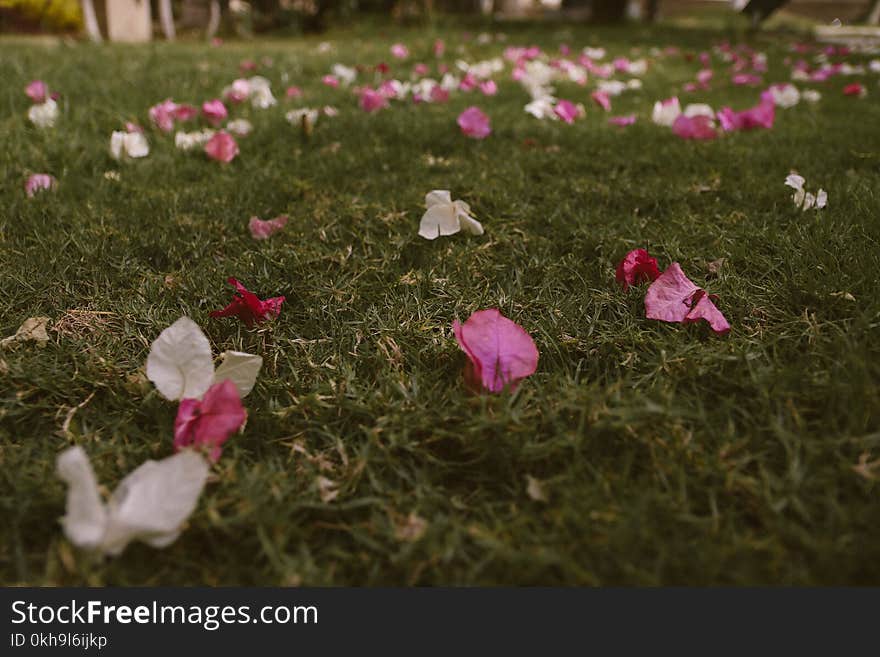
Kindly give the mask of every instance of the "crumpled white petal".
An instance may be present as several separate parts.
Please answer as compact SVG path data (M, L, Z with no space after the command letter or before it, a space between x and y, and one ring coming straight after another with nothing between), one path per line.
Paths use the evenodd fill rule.
M426 239L433 240L440 236L445 236L455 234L461 230L460 222L453 205L449 204L431 206L424 214L420 222L419 235Z
M146 365L146 375L166 399L174 401L186 398L200 398L210 387L214 378L214 370L210 343L197 324L187 317L182 317L173 324L164 330L152 344Z
M28 118L36 127L45 128L53 127L55 123L59 113L56 101L50 98L41 104L35 104L30 107L28 111Z
M149 145L144 135L139 132L134 132L114 131L111 136L110 148L111 156L118 161L124 155L133 158L139 158L146 157L149 153Z
M57 460L58 476L68 484L66 515L61 519L65 534L77 546L110 555L119 555L131 541L139 540L157 548L166 547L178 537L185 522L194 510L206 482L210 465L200 454L191 450L185 450L159 461L148 460L128 475L119 485L106 505L101 500L93 470L83 449L77 445L60 454Z
M435 205L448 205L453 203L451 196L451 192L447 190L435 190L426 194L425 201L426 207L429 209Z
M826 191L820 188L815 195L807 191L804 186L806 182L803 176L792 172L785 180L785 185L795 190L792 199L796 207L804 211L814 208L818 210L826 208L828 200L828 195Z
M252 391L263 362L262 357L237 351L227 351L221 354L222 362L214 373L213 382L219 383L225 380L231 380L238 390L240 397L244 398Z
M433 190L426 195L425 200L427 210L420 221L419 235L426 239L433 240L440 236L451 235L463 230L464 232L477 235L482 235L484 231L482 226L477 220L470 216L470 206L461 200L453 201L449 190Z
M90 463L83 449L77 446L66 450L57 457L56 467L58 476L68 484L68 489L65 516L60 520L65 533L74 544L84 548L95 549L100 545L107 527L107 513L99 493L96 479Z
M797 174L793 173L787 176L785 181L785 185L790 187L796 190L802 190L805 183L805 179L801 176Z

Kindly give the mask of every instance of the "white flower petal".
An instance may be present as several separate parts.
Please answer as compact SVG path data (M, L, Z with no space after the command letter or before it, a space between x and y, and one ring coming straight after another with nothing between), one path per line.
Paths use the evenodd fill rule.
M452 203L451 192L447 190L435 190L428 193L425 198L426 208L430 209L433 206L439 204L447 205Z
M110 152L112 157L117 160L121 158L124 146L125 137L126 133L121 131L115 131L111 134L110 147Z
M828 197L826 191L820 188L816 196L816 209L824 209L827 205L827 201Z
M238 390L240 397L244 398L252 391L263 362L262 357L241 352L233 351L226 351L220 357L224 360L214 373L213 383L218 383L228 379L232 381Z
M146 157L149 153L149 145L146 138L143 133L137 132L130 132L124 134L124 148L126 153L129 157L136 158Z
M80 547L90 549L99 548L108 524L106 510L101 499L93 469L82 447L76 446L68 449L58 455L56 462L57 475L68 485L65 516L61 520L64 531L70 541Z
M440 236L449 235L456 233L461 229L459 220L457 216L453 204L435 204L428 209L423 216L420 223L419 235L426 239L432 240Z
M793 173L786 177L785 185L790 187L796 190L802 190L805 183L805 179L801 176Z
M484 230L480 222L468 215L459 215L461 230L467 233L475 235L483 235Z
M108 518L107 532L102 543L102 550L108 554L117 555L133 540L140 540L154 547L160 548L169 545L179 536L183 524L194 510L206 482L210 465L198 452L185 450L160 461L148 460L131 473L119 484L107 506Z
M213 381L214 371L210 343L196 323L186 317L182 317L173 324L164 330L153 343L146 364L146 376L154 383L162 396L171 401L187 398L200 398L207 390Z
M59 113L56 101L50 98L41 104L35 104L30 107L28 111L28 117L31 122L38 127L43 128L53 127L55 123Z

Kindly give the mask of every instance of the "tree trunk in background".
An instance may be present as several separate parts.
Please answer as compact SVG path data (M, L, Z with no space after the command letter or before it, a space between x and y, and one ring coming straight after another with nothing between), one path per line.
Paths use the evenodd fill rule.
M623 0L594 0L593 5L593 9L592 20L599 22L615 22L624 20L626 16L627 3Z
M86 31L91 41L98 43L102 42L102 38L94 7L92 0L82 0L82 13Z
M219 0L211 0L210 5L209 19L206 32L209 39L213 38L217 33L219 29L221 20L221 9Z
M159 0L159 14L163 32L167 40L172 41L175 39L176 35L171 0Z
M875 0L872 7L867 19L867 23L871 25L876 25L880 24L880 0Z

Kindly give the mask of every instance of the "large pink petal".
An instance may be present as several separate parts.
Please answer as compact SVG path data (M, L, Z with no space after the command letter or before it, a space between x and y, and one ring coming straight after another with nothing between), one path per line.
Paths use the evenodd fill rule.
M700 290L692 297L695 302L692 308L684 320L685 323L689 323L704 320L708 322L713 331L719 334L724 334L730 331L730 325L724 316L714 304L709 295L704 290Z
M682 322L691 310L691 301L695 293L700 289L686 277L678 262L674 262L650 285L645 297L646 318L669 322Z
M539 354L534 342L529 334L519 325L505 317L496 308L476 312L462 325L454 326L457 338L462 348L473 362L480 375L483 387L492 392L501 392L507 386L513 387L519 380L532 374L536 371Z

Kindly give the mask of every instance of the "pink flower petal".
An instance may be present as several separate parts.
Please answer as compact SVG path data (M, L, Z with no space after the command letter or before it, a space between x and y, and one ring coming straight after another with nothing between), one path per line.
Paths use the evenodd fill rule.
M247 414L241 403L238 391L234 383L227 379L210 387L201 400L193 399L181 400L174 426L174 446L176 451L189 446L201 446L210 447L210 460L215 461L220 457L223 443L244 424Z
M228 117L228 112L221 100L215 99L210 101L206 101L202 106L202 114L208 122L215 126L216 126L223 122Z
M716 138L717 134L711 118L705 115L699 115L691 117L681 114L675 120L672 126L673 133L683 139L690 140L711 140Z
M580 114L578 108L571 101L565 100L559 100L554 109L554 114L567 124L572 124L579 115Z
M764 92L761 96L761 102L753 108L740 112L736 112L728 107L724 107L716 114L723 131L744 130L750 130L760 128L768 129L772 128L775 120L775 104L771 92Z
M361 91L359 102L360 108L366 112L371 113L388 107L388 99L381 93L373 89L367 88Z
M646 294L645 300L646 316L650 319L655 319L668 322L682 322L690 311L692 298L699 288L691 281L686 276L678 263L672 263L651 285Z
M700 290L693 296L693 307L685 318L684 323L692 323L701 320L708 322L713 331L719 334L724 334L730 331L730 325L724 316L714 304L709 295L704 290Z
M231 162L239 153L239 148L234 138L227 132L221 130L214 134L205 145L205 153L212 159L225 163Z
M621 116L611 117L608 120L609 124L620 127L624 127L629 126L635 124L637 119L635 114Z
M149 109L149 118L158 128L164 132L171 132L174 128L175 113L178 106L173 100L169 99L154 106Z
M392 45L390 50L392 55L396 58L401 59L406 59L409 55L409 51L405 44L397 43Z
M481 139L485 138L491 134L490 118L485 114L476 106L472 106L463 111L458 117L457 122L462 132L468 136L477 139Z
M257 240L263 240L268 239L271 235L280 230L285 226L288 220L288 216L281 216L270 220L261 220L257 217L251 217L248 224L249 230L253 238Z
M25 190L28 197L31 198L35 196L39 191L48 190L54 187L57 182L55 178L48 174L32 174L27 180L25 184Z
M483 388L491 392L501 392L507 387L514 388L520 380L536 372L539 355L537 348L531 337L522 327L505 317L496 309L489 309L473 313L463 325L456 320L452 326L459 345L469 358L474 376Z
M687 278L678 263L672 263L650 286L645 297L646 318L668 322L681 323L695 322L702 319L707 321L715 332L721 334L728 332L730 327L727 321L704 291Z
M608 93L603 91L594 91L591 95L591 97L595 103L601 107L605 112L611 111L611 102L610 97Z
M41 104L45 103L48 97L48 88L45 82L41 80L34 80L27 85L25 89L25 93L34 104Z

